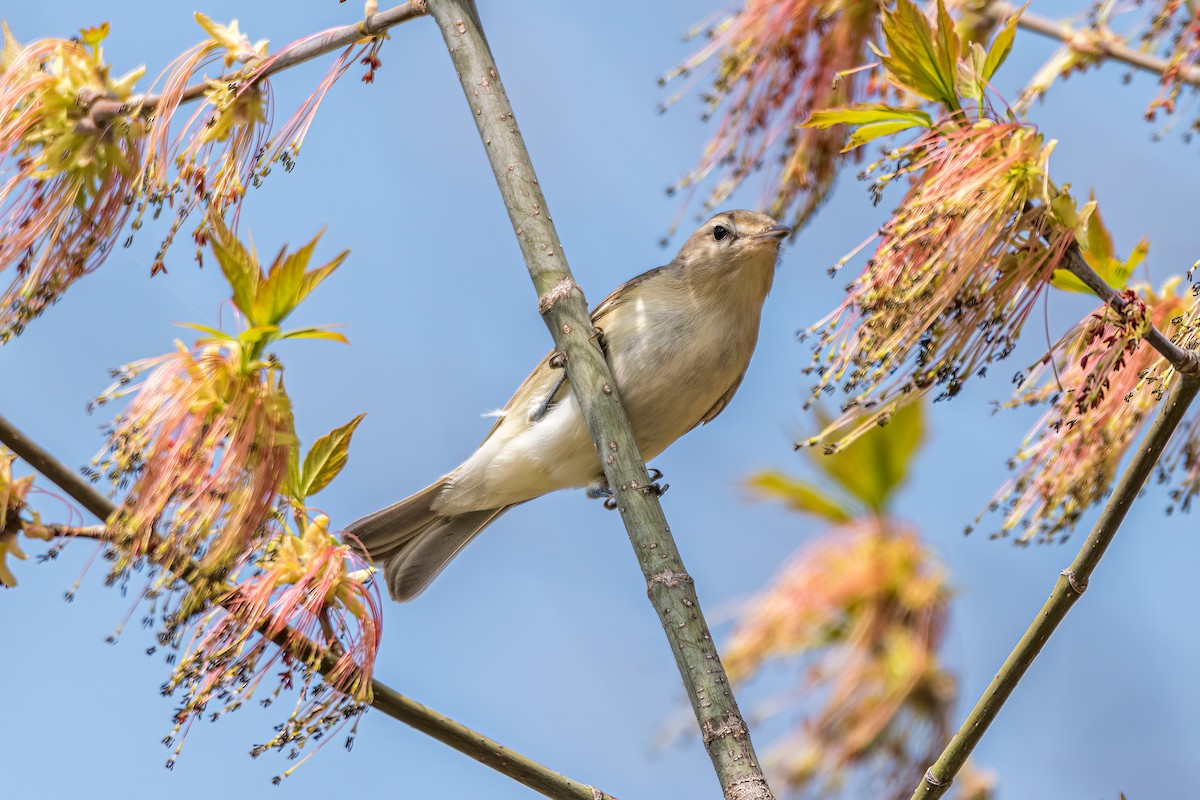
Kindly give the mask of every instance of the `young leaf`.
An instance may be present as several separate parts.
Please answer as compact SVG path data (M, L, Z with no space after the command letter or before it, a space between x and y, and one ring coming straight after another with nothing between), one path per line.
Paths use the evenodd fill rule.
M344 250L331 261L306 273L303 278L296 299L297 304L301 301L335 270L339 267L349 254L350 250Z
M892 82L929 100L942 103L951 112L961 110L956 89L958 68L957 64L961 43L942 4L939 0L939 28L936 44L932 28L920 8L909 0L898 0L894 10L883 12L881 27L888 53L884 54L876 50Z
M1004 24L989 48L980 77L984 82L989 81L1006 59L1012 48L1015 35L1017 21L1021 13L1028 4L1021 7Z
M251 254L232 233L221 219L214 215L208 220L211 233L210 242L214 254L233 292L233 302L252 324L259 324L264 321L254 318L254 305L261 275L259 265Z
M844 450L828 455L812 451L814 463L827 475L853 496L877 513L884 512L896 489L906 480L913 457L924 435L923 408L920 403L912 403L897 410L887 424L865 434Z
M863 125L853 132L846 145L841 152L848 152L868 142L880 137L889 135L915 127L914 123L902 120L896 121Z
M236 337L218 329L195 323L176 323L178 326L195 330L203 333L208 334L208 338L217 341L234 341Z
M1123 260L1116 256L1111 234L1105 226L1094 198L1078 212L1076 239L1085 262L1111 287L1118 290L1124 289L1133 271L1144 259L1149 249L1149 241L1144 238L1139 241L1128 258ZM1055 270L1051 280L1051 285L1061 290L1082 293L1091 293L1090 289L1079 279L1066 270Z
M828 128L836 124L861 125L897 121L906 121L915 126L929 127L931 123L930 116L925 112L918 109L890 106L879 104L856 104L856 105L813 112L801 127Z
M293 311L300 301L306 266L322 234L318 233L310 242L291 254L281 252L272 264L256 298L255 305L256 314L264 321L274 324L278 324Z
M297 494L301 497L306 498L315 495L331 482L344 466L348 458L348 450L353 432L366 415L360 414L344 425L331 431L314 442L304 460Z
M791 477L779 472L769 471L756 474L746 481L747 487L767 497L783 501L794 510L812 514L836 524L847 522L855 517L853 510L847 508L838 500L811 483Z
M282 333L277 337L281 340L286 339L317 339L334 341L346 344L350 343L347 337L342 333L319 327L308 327L291 330Z
M851 136L842 152L850 151L873 139L915 127L928 127L932 124L929 115L921 110L875 104L860 104L854 106L818 111L811 114L801 127L826 128L839 124L860 126Z

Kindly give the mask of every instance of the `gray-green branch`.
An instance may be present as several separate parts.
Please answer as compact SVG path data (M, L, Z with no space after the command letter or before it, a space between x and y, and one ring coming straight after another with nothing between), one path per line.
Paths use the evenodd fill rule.
M565 354L568 374L647 583L648 592L668 638L710 756L726 797L732 800L769 800L772 796L699 605L692 579L686 572L656 494L647 490L652 482L636 446L611 373L599 346L595 343L587 304L573 279L479 19L474 0L429 0L428 8L442 32L482 140L539 299L539 307L559 352Z
M1181 373L1176 380L1140 446L1113 491L1099 518L1070 566L1062 571L1050 595L962 725L912 795L912 800L933 800L943 795L1004 704L1066 614L1086 589L1093 572L1199 390L1200 378Z

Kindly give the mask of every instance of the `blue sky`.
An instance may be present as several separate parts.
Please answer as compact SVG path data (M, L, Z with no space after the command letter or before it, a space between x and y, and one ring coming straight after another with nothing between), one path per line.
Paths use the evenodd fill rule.
M499 406L550 345L511 231L439 33L425 18L394 29L374 86L360 85L357 68L329 94L293 174L277 173L248 199L242 219L265 253L328 227L318 257L351 248L350 260L296 314L297 324L346 323L353 346L303 342L279 348L305 441L365 411L344 476L318 499L338 526L421 487L465 458L490 425L480 413ZM415 604L388 604L378 676L389 685L566 774L625 798L719 796L707 757L695 739L661 746L662 725L685 706L675 667L618 517L576 493L559 493L505 514ZM270 754L252 762L246 751L269 736L277 717L254 708L193 730L174 772L164 770L171 703L157 693L168 667L145 654L150 633L131 628L114 647L103 642L131 602L101 585L102 569L90 570L73 605L61 601L91 552L76 545L52 565L19 564L20 589L0 594L3 786L10 797L209 797L214 790L320 798L349 787L394 797L528 798L534 793L380 714L367 714L352 754L333 745L277 789L269 782L287 763ZM1043 653L978 750L978 762L999 772L1002 797L1177 797L1200 782L1197 667L1200 657L1188 588L1200 549L1193 516L1164 516L1165 490L1153 485L1136 506L1084 597ZM575 275L593 304L624 279L669 259L681 237L664 250L658 243L680 207L662 191L695 161L709 132L692 97L662 116L657 78L691 52L680 35L715 9L701 0L625 5L534 1L481 4L484 23ZM809 351L794 336L836 304L845 275L830 281L824 270L876 228L884 213L849 174L810 227L786 247L750 372L728 411L654 461L672 485L664 506L719 640L733 614L818 528L776 507L747 502L740 480L759 468L804 469L790 442L812 431L801 409ZM1005 463L1034 417L1027 411L992 414L989 402L1006 398L1009 376L1038 356L1046 335L1032 329L1008 365L932 411L930 441L897 511L920 527L951 570L958 593L945 659L961 674L964 714L1040 605L1079 544L1022 548L961 533L1006 477ZM85 414L86 401L107 386L107 369L169 349L179 321L217 324L227 290L216 270L197 270L185 245L173 251L168 275L147 279L157 239L150 228L0 352L0 411L69 463L83 465L101 446L102 417ZM1112 67L1060 85L1032 116L1059 145L1051 162L1055 180L1096 191L1121 253L1150 236L1149 270L1156 284L1196 261L1193 199L1198 153L1173 134L1157 144L1140 116L1154 83ZM11 4L2 13L20 40L63 34L108 19L114 28L106 48L119 73L145 62L151 75L202 36L186 4L65 1ZM326 3L209 2L201 10L277 45L353 18L358 7ZM1048 43L1022 32L1000 82L1012 91L1051 52ZM281 122L324 70L310 64L274 82ZM1085 298L1054 296L1047 312L1051 330L1060 330L1090 310ZM760 753L780 730L777 722L757 728ZM769 693L753 687L741 697L751 712ZM760 195L748 188L729 207L755 207ZM1039 2L1036 9L1051 16L1074 4Z

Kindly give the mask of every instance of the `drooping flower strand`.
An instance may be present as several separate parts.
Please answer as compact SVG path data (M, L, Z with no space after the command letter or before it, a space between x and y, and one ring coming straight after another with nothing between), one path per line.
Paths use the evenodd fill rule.
M876 180L877 191L901 174L911 175L913 186L880 233L877 247L860 276L849 285L845 301L808 333L815 337L813 371L820 377L813 394L847 393L842 416L806 444L834 449L886 420L896 408L936 389L940 400L956 395L966 380L1011 353L1025 321L1055 270L1061 268L1074 231L1055 223L1046 172L1051 147L1028 125L982 120L971 125L954 120L935 126L914 142L888 155L897 170Z
M180 228L199 207L208 215L225 216L228 212L234 227L257 160L270 129L271 95L265 80L250 80L243 77L266 57L268 44L264 39L252 44L234 20L226 27L197 12L196 21L210 37L177 57L159 77L162 87L151 123L146 164L139 187L142 195L133 229L140 228L148 210L154 220L169 206L174 215L155 256L151 274L165 271L165 256ZM204 78L208 86L201 102L181 126L176 118L188 90L209 66L220 63L223 74L217 79ZM199 250L206 243L205 222L201 221L191 232Z
M990 507L1004 515L997 537L1018 533L1017 541L1058 541L1067 535L1082 514L1106 496L1122 459L1177 374L1174 368L1142 339L1151 323L1163 330L1173 330L1180 345L1192 349L1197 344L1193 333L1181 334L1189 303L1175 291L1179 281L1172 281L1157 296L1144 286L1121 293L1125 302L1120 312L1106 306L1079 323L1027 374L1012 404L1047 404L1051 406L1034 427L1011 462L1016 473L996 495Z
M4 25L4 44L0 54L0 271L9 270L10 280L0 297L0 344L18 333L81 276L93 270L103 261L131 210L132 190L142 163L144 127L135 110L119 113L98 126L88 115L89 106L98 99L128 100L143 68L113 79L100 46L108 25L83 31L81 40L42 39L21 47Z
M707 145L698 165L674 188L692 190L715 173L722 173L706 201L707 208L718 205L755 171L766 170L771 196L763 199L768 212L777 217L790 217L797 226L805 223L827 195L843 157L844 129L818 130L797 127L814 111L844 105L884 94L885 88L877 73L857 69L872 60L866 45L878 37L880 3L837 0L747 0L743 8L704 29L709 42L684 64L663 78L664 82L705 69L712 73L712 88L700 97L706 105L705 117L719 117L716 133ZM667 103L673 104L687 91L687 87Z
M248 363L241 348L217 341L190 349L177 342L176 353L131 364L100 400L106 402L136 388L136 396L114 424L108 448L95 462L118 488L133 484L110 524L119 532L122 556L114 565L114 572L123 571L142 556L170 571L187 559L198 559L215 578L221 578L244 554L257 548L282 482L292 441L290 406L277 369L270 362Z
M351 550L328 533L328 518L318 515L300 536L281 529L255 561L235 573L236 587L215 608L196 622L185 652L163 690L164 694L182 693L173 731L164 742L173 747L171 764L180 751L191 724L202 716L214 719L251 701L265 678L279 678L269 697L260 698L261 705L270 705L286 691L296 691L299 699L273 739L252 749L254 757L271 749L285 751L294 760L309 743L317 747L275 780L288 776L327 739L347 724L353 725L345 744L350 747L358 718L371 700L373 667L381 636L381 599L365 565Z

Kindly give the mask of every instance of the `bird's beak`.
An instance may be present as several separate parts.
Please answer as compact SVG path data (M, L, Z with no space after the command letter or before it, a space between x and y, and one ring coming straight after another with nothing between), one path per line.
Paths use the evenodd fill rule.
M792 234L792 229L785 225L777 224L768 228L764 231L756 235L754 238L765 238L781 240Z

